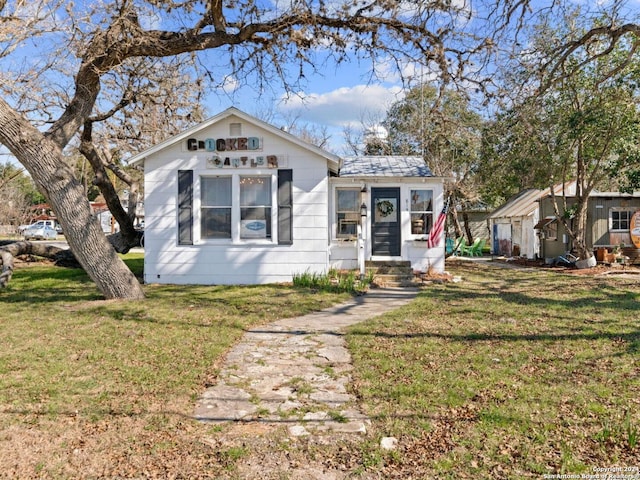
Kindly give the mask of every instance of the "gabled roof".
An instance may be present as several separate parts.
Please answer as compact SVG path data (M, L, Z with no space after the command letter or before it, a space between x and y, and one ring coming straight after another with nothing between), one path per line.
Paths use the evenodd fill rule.
M537 201L544 196L543 191L536 189L528 189L520 192L511 198L505 203L489 215L489 218L515 217L526 216L533 214L537 210L538 206Z
M198 132L207 128L231 116L235 116L246 122L254 125L265 130L274 135L299 146L327 159L330 163L332 169L337 171L339 164L339 157L316 146L306 142L295 136L287 132L246 113L234 107L230 107L222 112L190 128L159 143L135 155L128 159L128 163L133 165L141 163L148 157L174 144L193 136Z
M358 156L356 157L347 157L343 158L339 173L339 177L433 177L432 172L421 157L413 156Z
M608 192L592 191L589 196L589 198L620 198L631 199L640 198L640 191L635 191L632 193L612 192ZM567 198L571 198L575 195L567 195Z
M547 188L543 190L533 189L527 189L520 192L510 199L488 216L489 219L508 217L518 217L529 216L538 210L538 201L551 194L551 189ZM575 191L575 182L570 182L566 184L558 184L554 186L554 191L555 195L561 195L563 190L574 193Z

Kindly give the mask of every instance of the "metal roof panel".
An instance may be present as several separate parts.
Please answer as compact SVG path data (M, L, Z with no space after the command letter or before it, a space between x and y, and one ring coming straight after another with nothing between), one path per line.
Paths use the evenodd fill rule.
M433 177L434 175L421 157L413 156L359 156L355 157L343 157L341 167L339 173L339 177L348 177L352 176L363 177Z

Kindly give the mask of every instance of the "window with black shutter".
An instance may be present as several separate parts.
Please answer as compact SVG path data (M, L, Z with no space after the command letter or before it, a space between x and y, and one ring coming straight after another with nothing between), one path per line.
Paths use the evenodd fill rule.
M178 170L178 243L181 245L193 245L193 170Z
M293 244L292 225L293 220L292 215L293 200L292 199L292 169L283 169L278 171L278 244L283 245L289 245Z

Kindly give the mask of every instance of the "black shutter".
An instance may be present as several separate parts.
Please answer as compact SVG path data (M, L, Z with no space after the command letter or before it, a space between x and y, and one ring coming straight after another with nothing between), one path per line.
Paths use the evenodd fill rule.
M178 170L178 244L183 245L193 245L193 170Z
M278 171L278 244L283 245L290 245L293 243L292 232L292 208L293 204L292 195L292 169L283 169Z

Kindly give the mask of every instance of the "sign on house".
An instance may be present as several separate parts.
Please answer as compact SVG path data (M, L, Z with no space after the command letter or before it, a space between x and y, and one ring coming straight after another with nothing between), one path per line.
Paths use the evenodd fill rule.
M640 248L640 209L633 214L631 219L630 226L630 234L632 242L636 248Z

